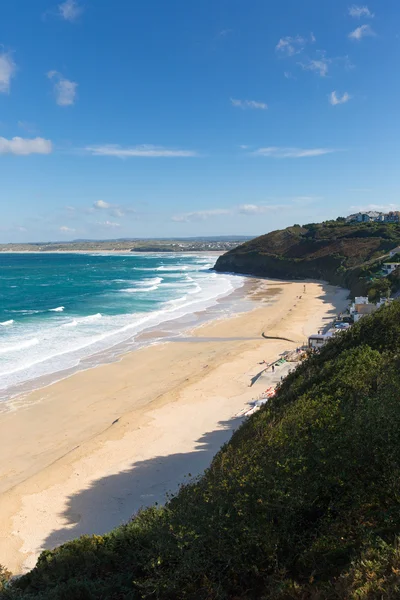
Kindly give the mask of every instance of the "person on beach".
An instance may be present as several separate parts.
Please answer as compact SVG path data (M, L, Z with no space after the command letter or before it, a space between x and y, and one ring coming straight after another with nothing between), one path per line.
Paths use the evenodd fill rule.
M275 366L273 363L272 368L272 373L276 372L275 371Z

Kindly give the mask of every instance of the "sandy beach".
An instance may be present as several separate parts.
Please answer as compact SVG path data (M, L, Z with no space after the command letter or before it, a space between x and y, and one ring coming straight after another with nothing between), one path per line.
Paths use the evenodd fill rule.
M239 425L249 403L267 387L268 375L259 377L251 387L251 381L263 368L260 361L273 362L283 352L304 343L308 335L327 325L347 304L347 291L321 283L254 280L251 285L254 310L226 319L208 323L173 341L141 349L126 355L118 362L78 373L15 402L17 409L0 415L0 563L15 573L21 573L34 566L40 552L83 534L101 534L130 519L140 507L164 501L167 493L176 491L180 484L201 473L221 446ZM280 378L279 367L274 378Z

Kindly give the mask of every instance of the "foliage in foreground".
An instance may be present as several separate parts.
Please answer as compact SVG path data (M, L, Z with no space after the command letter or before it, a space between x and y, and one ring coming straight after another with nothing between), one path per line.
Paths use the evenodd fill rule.
M2 598L14 599L71 600L111 599L254 600L396 599L400 597L400 552L397 538L400 528L400 303L396 302L366 318L326 346L319 355L313 356L285 380L275 400L247 421L221 450L202 479L185 487L163 508L151 508L139 513L132 522L104 536L83 537L41 556L35 569L0 594Z

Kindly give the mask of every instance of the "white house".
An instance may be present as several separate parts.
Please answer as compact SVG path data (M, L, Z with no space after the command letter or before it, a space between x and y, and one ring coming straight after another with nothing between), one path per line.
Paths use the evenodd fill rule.
M362 316L370 314L376 310L377 306L369 302L368 297L356 297L354 303L350 307L349 311L353 318L354 322L357 322Z
M318 349L320 348L330 340L338 331L329 330L327 333L323 334L312 334L308 339L308 344L309 348Z
M383 268L385 275L389 275L393 273L400 265L400 262L386 262L388 263L384 263Z
M394 249L390 251L390 258L391 258L397 254L400 254L400 247L398 247L394 248Z

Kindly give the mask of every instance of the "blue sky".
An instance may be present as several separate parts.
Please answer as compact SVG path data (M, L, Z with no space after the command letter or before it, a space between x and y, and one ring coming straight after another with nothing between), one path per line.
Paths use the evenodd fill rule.
M341 0L282 0L271 2L264 0L150 0L140 3L129 0L4 0L0 7L0 242L96 238L248 234L255 235L285 226L349 214L357 207L399 208L400 92L398 69L400 54L400 3L396 0L355 4Z

